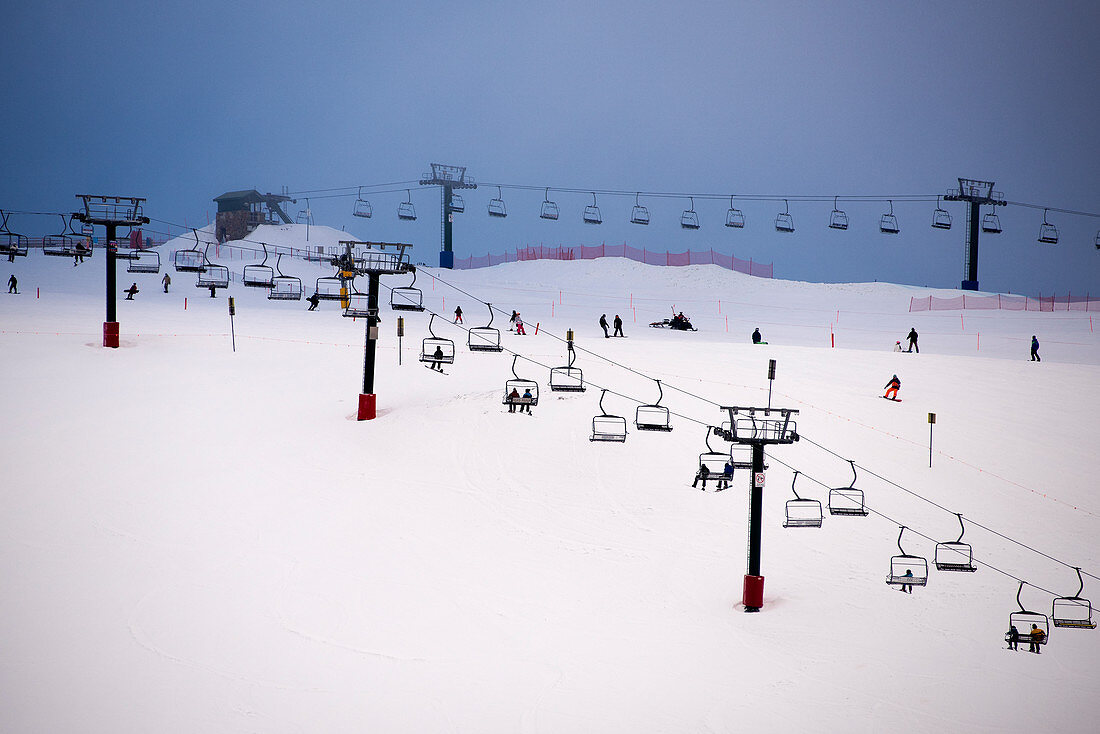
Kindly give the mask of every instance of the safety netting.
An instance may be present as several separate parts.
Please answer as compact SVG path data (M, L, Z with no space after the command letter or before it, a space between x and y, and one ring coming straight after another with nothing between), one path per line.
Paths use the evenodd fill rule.
M950 310L1003 310L1048 312L1061 311L1100 311L1100 298L1094 300L1089 296L1075 296L1071 294L1033 297L1018 295L1004 295L1000 294L984 296L966 294L953 297L938 297L932 296L911 298L910 312ZM1096 303L1098 307L1092 308L1091 303Z
M710 264L756 277L773 278L773 265L742 259L713 250L687 251L680 253L654 251L643 248L635 248L624 243L620 245L577 246L567 247L530 246L498 254L491 254L454 259L454 269L469 269L482 268L510 262L538 260L588 260L606 257L620 257L654 266L680 266Z

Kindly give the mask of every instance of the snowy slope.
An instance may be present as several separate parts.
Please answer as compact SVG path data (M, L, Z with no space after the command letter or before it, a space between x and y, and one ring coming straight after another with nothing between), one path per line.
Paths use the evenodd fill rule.
M80 266L33 256L14 265L24 294L0 297L0 403L4 406L0 508L2 731L343 731L568 732L803 731L1093 731L1100 712L1099 632L1055 629L1042 656L1002 649L1018 583L1024 578L1023 604L1049 615L1052 596L1078 590L1073 570L1004 537L1100 575L1094 418L1100 405L1100 344L1085 313L907 313L909 298L929 291L886 284L821 285L756 279L707 266L656 268L618 260L516 263L466 273L422 269L417 280L429 308L449 315L460 304L470 326L490 319L475 297L523 314L529 336L512 335L498 313L505 346L522 354L515 371L545 388L532 417L509 415L499 399L512 357L466 352L464 331L437 318L434 332L459 342L458 357L446 375L431 374L415 359L429 314L405 314L407 336L398 343L394 315L384 309L376 386L381 416L371 423L353 420L362 378L363 322L340 318L334 304L269 303L258 290L235 288L237 352L231 351L225 293L213 300L181 272L164 295L157 276L118 276L140 282L138 300L118 303L122 349L101 349L103 258ZM707 425L724 419L714 404L765 404L767 360L779 363L772 404L797 409L802 442L772 451L765 495L765 611L744 615L739 604L745 564L747 476L721 495L689 488ZM980 570L973 574L931 573L928 587L904 596L883 583L901 523L933 539L956 539L956 512L963 513ZM811 441L943 507L934 506L861 470L870 518L827 517L821 530L780 527L794 466L800 495L820 498L852 479L848 464ZM646 403L656 400L659 378L676 427L670 435L631 431L624 445L588 441L601 386ZM546 390L547 366L566 364L562 335L573 327L588 392L564 396ZM701 331L681 334L644 326L675 308L688 313ZM595 322L621 314L629 338L605 340ZM923 353L896 354L889 347L915 325ZM329 269L284 258L283 268L309 282ZM895 371L903 380L901 405L880 400L882 386ZM632 419L637 403L608 393L604 408ZM905 551L931 558L934 542L907 532ZM933 468L928 468L928 412L937 412ZM1042 340L1042 364L1026 359L1032 333ZM1085 594L1100 598L1100 582L1086 578ZM747 343L757 325L770 345Z

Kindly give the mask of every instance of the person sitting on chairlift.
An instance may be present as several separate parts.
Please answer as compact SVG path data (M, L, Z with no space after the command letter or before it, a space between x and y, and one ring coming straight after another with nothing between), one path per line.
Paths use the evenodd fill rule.
M523 392L522 398L525 402L520 405L520 413L526 412L528 415L532 414L531 407L531 401L533 401L533 396L529 387Z
M517 403L516 402L520 396L517 389L514 386L508 396L509 412L514 413L515 412Z
M125 300L134 300L133 296L140 292L136 285L135 281L129 288L124 291L127 295Z
M895 373L885 387L886 391L884 397L888 399L897 400L897 395L901 385L900 379Z
M1033 623L1032 626L1029 637L1030 637L1030 644L1029 651L1037 654L1041 653L1040 647L1046 635L1047 634Z
M1008 649L1016 651L1018 649L1019 633L1015 625L1011 625L1005 636L1006 641L1008 644Z
M729 488L730 484L735 468L731 459L724 464L723 471L717 482L716 491L720 491Z
M433 369L443 372L442 363L444 356L441 346L437 345L437 346L432 356L434 360L430 366Z
M702 481L702 491L705 491L706 483L710 473L708 468L705 464L701 464L698 471L692 486L694 488L697 486L700 480Z
M762 336L758 327L757 326L751 336L753 344L760 344L762 340Z
M912 583L902 583L900 590L904 592L912 594ZM905 573L903 578L911 582L913 578L913 573L911 569L907 569Z

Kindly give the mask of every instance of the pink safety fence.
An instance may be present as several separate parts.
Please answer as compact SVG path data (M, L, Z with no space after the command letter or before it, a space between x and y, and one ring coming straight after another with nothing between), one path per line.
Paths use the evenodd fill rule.
M1092 300L1090 296L1058 295L1033 297L1014 295L999 295L982 296L965 294L954 297L939 297L931 296L911 299L910 312L973 309L991 310L1038 311L1044 312L1065 311L1100 311L1100 298ZM1098 303L1097 309L1092 308L1090 303Z
M462 270L487 267L509 262L536 260L588 260L606 257L621 257L650 265L665 266L677 266L711 264L756 277L773 278L773 265L738 258L712 250L688 251L682 253L658 252L632 247L625 244L619 245L556 247L536 246L521 248L497 255L491 254L454 259L454 268Z

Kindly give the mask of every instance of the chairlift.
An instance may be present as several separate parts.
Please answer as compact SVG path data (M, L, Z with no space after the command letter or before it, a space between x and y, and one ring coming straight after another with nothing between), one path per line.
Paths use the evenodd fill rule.
M397 211L398 219L406 221L415 221L417 217L416 216L415 208L411 200L411 190L407 189L407 200L400 203Z
M548 194L549 188L547 187L544 193L544 200L542 203L540 211L540 218L555 221L559 219L559 208L556 203L548 199Z
M345 282L341 277L335 275L331 276L323 276L316 279L314 295L321 300L341 300L346 297L347 293Z
M488 212L489 216L494 217L503 218L507 216L506 207L502 197L501 187L498 185L498 197L491 199L488 204Z
M573 366L575 359L575 352L571 340L568 340L568 362L566 366L551 368L549 384L551 391L560 392L582 392L586 390L584 383L582 369Z
M624 417L607 413L603 406L603 398L607 391L606 387L601 393L599 404L601 414L592 419L592 434L589 441L614 442L625 442L627 434L627 425Z
M892 204L892 200L888 200L890 211L882 215L880 219L880 232L887 234L898 234L900 230L896 217L893 213Z
M432 328L435 315L433 312L429 322L429 332L431 336L423 339L419 361L430 366L437 364L453 364L455 356L455 343L449 339L437 337Z
M139 250L129 254L127 272L134 273L159 273L160 267L160 257L158 252L154 250Z
M850 485L845 488L836 488L830 489L828 500L828 510L831 515L850 516L866 516L868 512L864 504L864 495L863 491L854 487L857 476L854 461L849 459L853 474L853 478Z
M1026 610L1020 599L1022 589L1026 582L1020 581L1016 599L1019 606L1019 611L1015 611L1010 614L1010 627L1015 627L1018 632L1020 642L1027 642L1032 644L1045 645L1050 639L1050 625L1046 615L1036 612ZM1034 627L1043 631L1041 639L1037 640L1029 634Z
M838 209L838 197L834 197L834 208L831 213L829 223L829 228L840 230L847 230L849 222L847 213Z
M266 288L270 288L274 277L274 271L272 267L266 265L268 254L266 249L266 245L262 245L264 256L262 263L258 264L249 264L244 266L242 276L242 284L247 287Z
M923 557L907 554L901 544L901 538L906 527L900 526L898 541L899 555L892 556L890 560L890 572L886 579L887 584L898 586L926 586L928 578L928 567L927 560Z
M1098 230L1095 240L1095 246L1097 250L1100 250L1100 230Z
M404 286L396 287L391 290L390 301L390 306L392 310L418 311L424 311L422 290L414 287L416 276L416 270L415 266L410 266L409 269L413 275L413 279L409 286Z
M1052 621L1055 627L1086 629L1095 629L1097 625L1092 618L1092 606L1090 601L1080 596L1083 589L1083 579L1080 567L1075 567L1079 580L1079 588L1077 593L1072 596L1055 598L1052 607Z
M207 262L205 269L197 274L196 288L229 288L230 276L228 267L223 265Z
M192 228L193 233L195 240L195 244L193 248L185 250L177 250L174 254L174 267L177 272L195 272L200 273L205 270L207 263L205 255L205 250L201 251L198 248L199 244L199 240L196 229Z
M743 213L740 209L733 206L734 202L734 196L731 195L730 206L727 212L725 226L740 229L745 227L745 218Z
M345 317L358 318L366 318L373 315L377 317L377 307L371 309L369 294L358 292L354 285L354 279L348 283L349 287L345 295L341 300L344 306L342 315Z
M583 221L588 224L595 224L597 225L602 223L602 216L599 208L596 204L596 194L592 191L593 199L593 204L585 207L583 214Z
M449 208L449 212L454 213L462 213L465 209L465 203L463 198L461 195L452 192L450 205Z
M937 570L959 572L976 572L976 567L973 563L972 549L971 545L961 541L965 530L961 513L956 513L960 524L961 531L957 540L952 542L945 542L937 543L934 554L934 563Z
M941 199L938 195L937 200L937 208L933 211L932 227L939 229L950 230L952 225L952 218L949 212L941 207Z
M706 444L707 450L699 455L698 462L697 477L705 468L707 472L707 478L717 480L724 476L725 466L727 462L731 461L731 457L729 453L722 451L715 451L709 442L710 437L714 432L714 426L706 426Z
M684 210L681 217L681 226L683 229L698 230L700 227L698 216L694 209L693 197L689 197L691 204L690 208L688 210Z
M663 431L668 432L672 430L670 419L670 412L668 408L660 405L663 395L660 380L656 380L659 392L659 397L655 404L647 405L639 405L636 410L635 425L638 430L649 431Z
M984 215L981 226L982 231L986 233L992 233L997 234L1002 232L1002 230L998 215L996 214L994 209L989 213Z
M490 319L487 325L483 327L472 327L468 332L468 340L467 345L470 351L500 352L504 349L501 344L501 335L499 330L491 326L494 316L491 303L487 303L490 315Z
M311 209L308 206L308 199L307 202L307 209L299 210L296 215L296 224L301 224L314 225L314 221Z
M516 365L519 355L515 354L513 358L512 370L514 378L506 381L502 403L511 406L534 406L538 404L538 383L534 381L520 378L516 372ZM511 396L514 390L516 397Z
M27 257L29 249L29 241L27 237L23 235L11 232L8 226L9 213L0 210L0 244L0 254L7 255L12 262L15 257Z
M775 222L775 229L780 232L793 233L794 229L793 220L789 212L789 206L788 201L784 198L785 207L785 211L777 215Z
M90 250L80 243L81 253L77 251L79 235L72 228L72 216L67 221L64 215L60 215L63 223L63 231L56 235L48 235L43 238L43 254L49 256L73 257L79 254L90 254Z
M1047 209L1044 209L1043 223L1041 224L1038 238L1038 242L1046 244L1057 244L1058 240L1058 231L1055 226L1047 221Z
M303 289L301 279L295 276L284 275L281 271L280 267L282 254L280 253L277 259L276 266L277 273L272 280L271 288L268 293L268 300L301 300Z
M630 220L631 223L642 225L648 225L650 222L650 215L647 207L640 205L639 199L640 195L640 192L636 192L636 202L632 209Z
M823 521L823 514L822 505L819 500L800 497L794 487L800 471L795 469L791 489L796 499L786 500L784 528L799 527L812 527L821 528Z
M353 208L353 216L364 218L371 218L373 213L372 206L368 200L363 199L362 194L362 187L359 187L357 198Z

